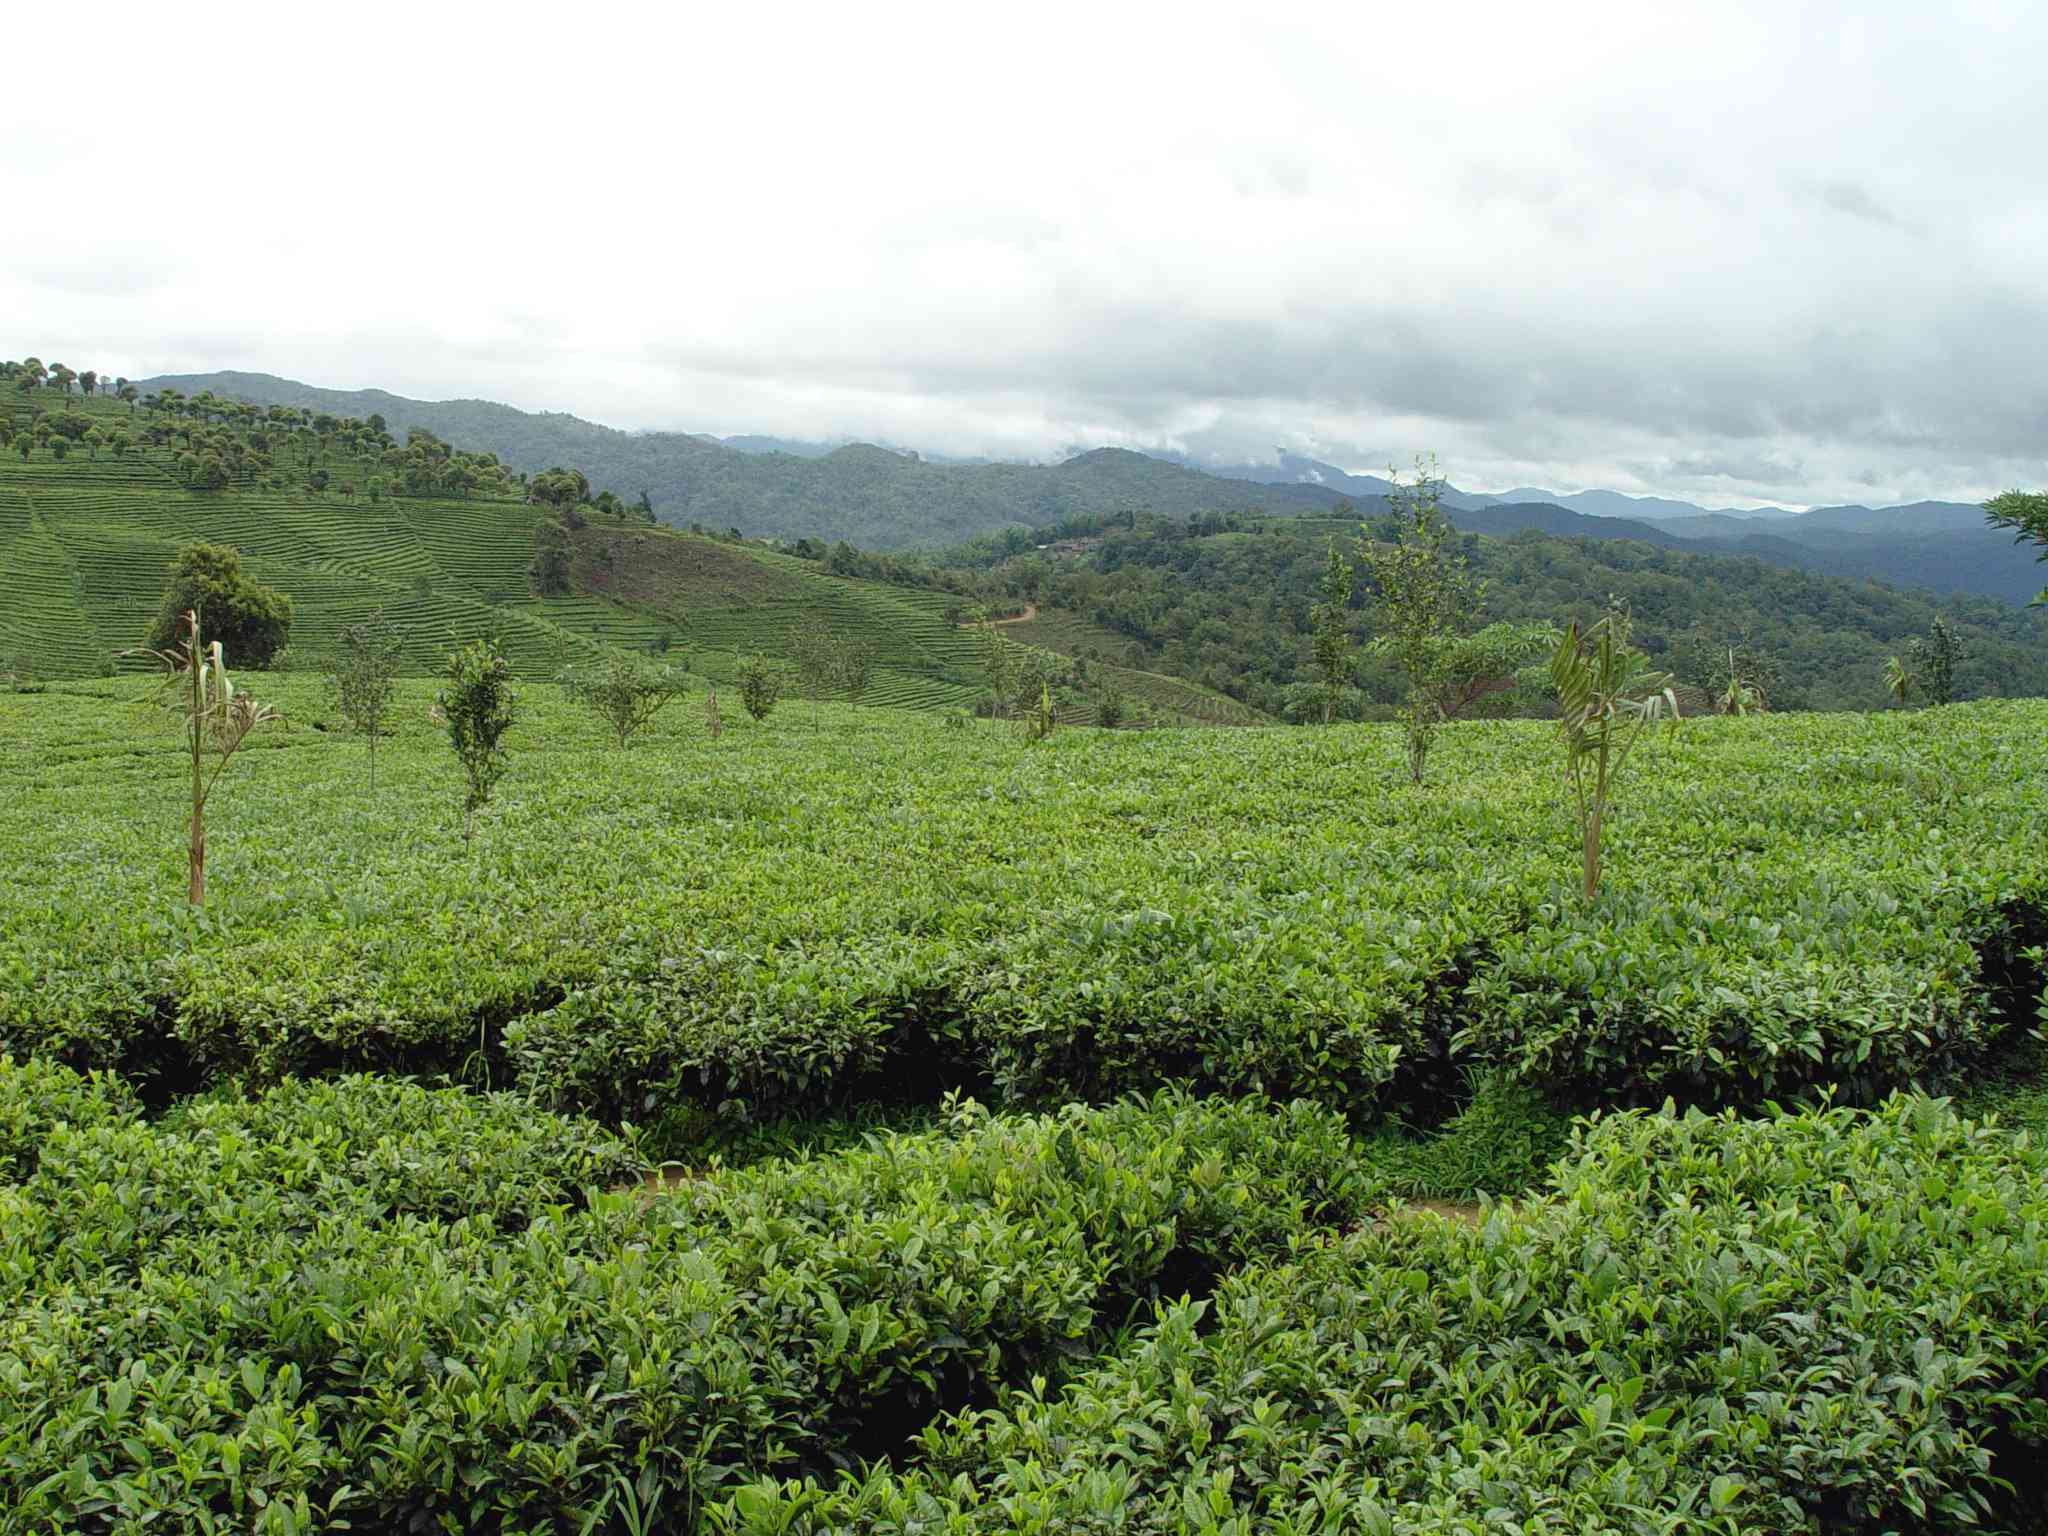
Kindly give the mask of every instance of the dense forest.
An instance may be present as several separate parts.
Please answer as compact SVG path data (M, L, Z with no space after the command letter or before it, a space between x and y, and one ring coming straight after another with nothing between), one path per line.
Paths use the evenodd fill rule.
M1499 538L1463 534L1461 548L1487 588L1473 623L1590 620L1612 599L1633 611L1637 641L1682 683L1708 689L1735 646L1769 676L1772 708L1878 708L1885 704L1884 661L1943 617L1963 642L1956 680L1958 697L2048 694L2048 617L1985 598L1937 599L1925 593L1772 565L1764 560L1628 541L1563 538L1526 530ZM954 560L980 568L981 591L991 599L1071 612L1126 639L1119 662L1175 672L1273 714L1299 719L1310 703L1309 616L1332 542L1356 556L1362 525L1333 518L1225 516L1184 522L1138 517L1127 526L1069 525L1044 548L1019 549L1020 539L994 540L955 553ZM1401 694L1394 668L1360 652L1349 712L1372 718L1389 710ZM1352 599L1353 633L1370 637L1369 590L1361 580Z

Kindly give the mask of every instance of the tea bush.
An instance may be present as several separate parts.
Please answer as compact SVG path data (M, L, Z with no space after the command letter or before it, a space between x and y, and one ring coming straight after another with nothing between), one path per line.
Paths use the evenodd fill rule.
M933 1132L876 1138L859 1150L683 1179L670 1191L571 1192L568 1181L632 1166L618 1147L589 1134L548 1161L563 1127L540 1116L522 1142L512 1102L351 1082L279 1099L194 1105L166 1124L56 1131L29 1182L0 1189L0 1273L10 1284L0 1323L0 1501L12 1529L440 1529L525 1531L614 1528L627 1498L685 1528L698 1501L738 1475L823 1470L901 1441L928 1418L1095 1350L1151 1299L1202 1289L1228 1265L1285 1253L1312 1224L1348 1219L1372 1193L1336 1118L1319 1109L1159 1099L1010 1121L958 1102ZM477 1187L478 1167L492 1159L527 1172Z
M1608 874L1590 907L1577 899L1574 831L1540 722L1473 723L1442 736L1429 789L1408 788L1399 736L1372 725L1311 732L1068 733L1027 750L1010 736L826 706L830 729L742 732L714 747L679 716L658 718L622 789L600 725L540 687L491 819L467 852L444 812L459 772L437 745L425 684L401 684L379 797L354 794L338 734L294 727L251 749L228 790L210 913L176 911L173 756L116 682L0 699L0 719L38 750L0 789L10 898L0 913L0 1050L124 1072L159 1099L214 1080L370 1070L448 1074L621 1123L683 1107L748 1117L814 1112L874 1094L933 1099L959 1084L1018 1103L1113 1096L1185 1078L1209 1089L1310 1095L1359 1118L1453 1104L1466 1071L1493 1066L1585 1102L1763 1103L1832 1087L1864 1103L1907 1081L1939 1086L2039 1004L2039 970L2009 961L2042 931L2048 705L2016 700L1890 717L1762 717L1701 721L1645 744L1630 799L1607 829ZM320 723L326 696L279 679L287 716Z
M714 1529L745 1533L1078 1531L1246 1533L1623 1532L1835 1532L1994 1527L2041 1494L2038 1463L2048 1431L2048 1168L2040 1148L1924 1099L1898 1097L1870 1115L1839 1109L1755 1121L1634 1112L1584 1130L1546 1199L1492 1211L1477 1231L1431 1215L1401 1216L1226 1282L1211 1301L1169 1305L1127 1352L1054 1390L1042 1380L924 1432L912 1470L880 1468L844 1481L763 1481L736 1490L712 1512Z

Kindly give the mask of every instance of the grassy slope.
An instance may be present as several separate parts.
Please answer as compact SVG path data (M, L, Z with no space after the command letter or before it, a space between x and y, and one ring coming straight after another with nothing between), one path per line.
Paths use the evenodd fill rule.
M946 594L832 576L796 558L666 530L592 526L579 535L575 597L536 601L527 581L538 509L510 501L367 500L289 490L187 491L169 472L171 450L139 447L118 459L107 448L56 462L47 451L0 454L0 568L10 572L15 600L0 611L0 668L55 679L144 665L119 653L140 643L160 600L164 570L180 544L204 538L238 546L254 576L291 594L296 607L292 649L301 664L318 664L342 628L381 607L410 632L409 670L430 671L449 645L496 628L520 673L536 677L611 644L643 651L664 640L688 655L693 670L724 682L741 652L786 653L790 630L813 611L875 644L878 665L864 702L918 708L969 706L981 693L978 642L945 622ZM1170 718L1238 722L1259 718L1249 710L1177 680L1118 670L1124 688ZM71 408L116 424L130 414L116 403L72 400Z

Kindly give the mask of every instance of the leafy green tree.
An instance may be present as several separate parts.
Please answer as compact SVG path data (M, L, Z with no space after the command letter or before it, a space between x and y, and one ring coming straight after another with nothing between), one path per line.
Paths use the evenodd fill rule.
M1567 626L1553 653L1548 674L1559 705L1559 727L1565 748L1567 780L1572 789L1581 835L1583 900L1590 903L1596 895L1602 866L1604 829L1618 775L1646 730L1660 720L1678 721L1678 708L1669 675L1649 669L1647 657L1630 646L1630 621L1626 611L1612 611L1582 635L1576 620Z
M48 369L48 382L68 397L72 384L77 376L74 370L61 363L53 363Z
M1931 623L1929 633L1924 639L1915 638L1908 647L1920 684L1932 704L1939 706L1950 704L1954 698L1956 668L1963 656L1960 640L1945 620L1937 616Z
M766 720L779 700L783 682L782 669L767 658L759 655L752 655L739 663L737 675L743 705L750 717L758 723Z
M83 396L91 397L95 392L99 382L99 376L95 370L88 369L79 373L78 380Z
M206 891L206 853L205 808L226 767L251 731L276 718L275 712L233 687L220 642L203 640L203 614L190 609L178 618L183 641L147 651L167 668L165 691L168 702L178 711L190 768L190 796L188 826L188 903L195 907L204 905Z
M53 458L57 461L62 462L67 458L70 450L70 440L62 436L57 436L52 439L50 446Z
M2026 492L2012 490L1995 497L1984 505L1990 526L2014 530L2016 542L2031 542L2041 548L2036 560L2048 561L2048 492ZM2034 606L2048 605L2048 586L2032 600Z
M445 672L446 683L436 702L464 775L463 834L466 842L473 839L476 813L489 803L506 767L507 756L501 740L516 721L516 698L510 667L493 637L474 640L448 656Z
M561 522L545 517L535 528L535 558L528 570L535 594L544 597L566 595L572 590L573 548L570 530Z
M395 681L403 660L404 634L378 609L362 622L344 627L339 635L339 650L331 672L332 681L341 713L353 728L363 734L367 742L369 791L375 791L375 749L395 688Z
M844 640L823 615L814 613L791 631L787 646L803 691L814 699L821 697L839 681L839 652Z
M677 669L647 667L616 654L590 668L565 670L556 679L567 697L593 712L613 732L616 747L625 748L631 736L647 726L658 712L688 692L687 675Z
M286 594L258 583L244 573L239 552L230 546L200 543L182 547L167 569L166 594L144 645L159 653L177 644L188 611L197 611L202 627L238 666L261 669L288 642L294 607Z
M1363 557L1374 586L1373 612L1378 631L1370 650L1398 667L1407 685L1401 708L1411 782L1421 784L1427 758L1439 727L1516 686L1522 668L1548 645L1556 632L1541 624L1493 624L1474 634L1465 631L1484 594L1483 584L1475 584L1439 502L1443 481L1426 461L1418 463L1413 485L1396 482L1391 496L1392 540L1364 540Z
M1322 722L1327 725L1333 719L1339 699L1350 681L1350 604L1354 583L1353 570L1332 540L1329 545L1325 570L1319 587L1320 601L1311 608L1312 653L1321 684Z
M1122 723L1125 713L1125 702L1123 694L1112 685L1099 696L1096 706L1096 725L1101 728L1114 729Z

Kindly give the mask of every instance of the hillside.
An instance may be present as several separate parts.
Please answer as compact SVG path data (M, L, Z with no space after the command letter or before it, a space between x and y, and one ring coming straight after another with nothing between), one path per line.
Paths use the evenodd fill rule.
M1057 465L949 462L864 444L834 446L761 436L729 439L679 432L627 433L561 413L530 413L482 400L418 401L379 390L327 390L259 373L222 372L145 380L143 389L164 387L350 416L381 415L399 435L414 427L490 452L520 472L570 465L630 500L644 493L669 524L791 540L807 536L876 550L945 547L1010 529L1027 530L1135 511L1184 520L1242 511L1313 512L1347 499L1366 515L1382 509L1388 481L1282 451L1271 462L1209 467L1172 455L1097 449ZM1444 504L1465 530L1504 535L1527 530L1746 554L1788 568L2025 603L2039 587L2031 565L1969 505L1929 502L1894 508L1834 507L1797 515L1770 507L1742 515L1711 513L1688 503L1595 490L1558 495L1531 488L1494 495L1445 488Z
M461 498L364 492L392 450L350 450L347 433L298 433L217 490L195 490L181 477L181 438L147 441L152 415L105 399L73 399L65 411L89 422L95 437L59 457L27 434L35 404L0 396L0 417L31 451L0 451L0 560L12 574L15 600L0 611L0 672L36 678L80 677L150 665L134 655L160 602L165 568L180 545L204 539L237 546L254 578L286 591L295 603L291 664L319 667L343 627L381 609L406 632L408 670L431 672L451 645L495 631L519 675L538 678L616 648L665 654L713 682L729 681L742 652L785 657L796 625L814 615L873 649L873 673L864 702L916 708L970 707L984 694L982 640L947 615L958 599L932 586L907 587L829 573L821 564L751 545L597 517L575 535L570 591L537 599L529 573L544 512L517 487ZM1067 720L1092 719L1094 696L1114 689L1162 720L1248 724L1258 713L1182 681L1110 665L1074 664L1048 654ZM309 488L314 471L327 476L328 491Z
M1561 622L1569 614L1591 619L1610 594L1628 603L1637 617L1636 639L1685 684L1708 687L1729 646L1740 645L1766 659L1777 674L1771 697L1778 708L1883 708L1883 662L1942 616L1962 636L1966 654L1957 678L1962 697L2048 695L2048 616L1981 597L1947 599L1671 540L1565 538L1526 529L1501 538L1467 534L1464 548L1487 589L1479 621ZM1175 672L1272 714L1290 714L1311 674L1306 618L1331 540L1357 546L1356 518L1233 518L1191 526L1141 518L1134 528L1111 527L1049 550L986 554L986 594L1036 602L1039 632L1053 633L1061 616L1081 619L1120 638L1120 661ZM1355 670L1357 708L1368 714L1389 708L1400 695L1398 679L1386 664L1361 655ZM1588 522L1581 515L1549 508L1561 529ZM1360 638L1369 631L1362 590L1355 603ZM1461 527L1480 513L1450 513Z
M556 413L532 414L484 401L420 402L377 391L328 391L261 374L219 373L143 380L143 388L208 389L231 398L360 416L380 414L400 433L419 425L446 439L489 450L514 468L532 473L554 465L572 466L630 500L645 492L665 523L785 539L816 537L883 551L955 543L1010 526L1038 527L1074 517L1108 514L1134 507L1182 517L1250 508L1326 508L1337 494L1307 485L1266 486L1223 480L1137 453L1104 449L1055 465L930 463L914 455L857 443L814 456L743 451L712 438L683 433L627 433Z

